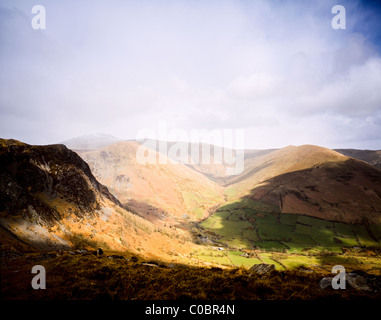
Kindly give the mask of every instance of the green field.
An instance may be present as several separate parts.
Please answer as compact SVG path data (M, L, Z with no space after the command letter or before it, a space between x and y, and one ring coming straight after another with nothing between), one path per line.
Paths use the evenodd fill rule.
M381 270L381 261L378 255L373 257L366 254L360 254L352 253L344 255L340 252L331 251L327 252L325 248L321 247L316 247L307 253L287 253L256 250L254 254L246 255L245 251L227 250L220 251L212 247L206 247L202 250L196 250L192 254L192 258L213 263L229 266L242 267L249 268L256 264L264 263L269 264L274 264L277 271L279 271L301 267L311 267L330 272L333 265L343 265L350 270L361 268L369 270Z
M380 248L381 240L381 225L373 225L369 227L325 220L304 215L288 214L282 214L274 207L250 199L246 199L240 202L225 205L207 219L199 224L201 228L216 235L220 242L225 244L227 248L233 252L241 252L245 250L259 250L271 252L281 252L289 254L303 254L308 253L315 254L330 252L334 254L342 253L344 248L358 247L363 248ZM234 264L239 266L242 256L238 260L233 257ZM293 265L292 260L285 265Z

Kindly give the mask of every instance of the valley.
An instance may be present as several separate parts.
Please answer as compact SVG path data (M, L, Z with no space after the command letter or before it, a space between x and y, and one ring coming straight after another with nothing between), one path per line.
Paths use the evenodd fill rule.
M344 313L378 314L381 292L381 1L211 0L47 1L1 0L0 13L0 297L3 315L48 317L77 318L121 317L142 319L252 319L263 315L275 318L297 316L322 318L345 318ZM299 305L285 300L316 300ZM84 304L65 300L88 300Z
M282 214L273 208L249 199L248 200L223 206L212 216L200 223L200 229L203 233L204 239L213 239L214 245L211 249L193 252L193 256L209 261L238 266L243 265L249 267L256 263L274 263L278 271L303 266L314 266L323 269L329 268L328 260L335 261L345 261L345 265L354 265L365 264L368 271L373 272L379 272L381 266L379 258L381 224L366 226L358 224L349 224L341 222L333 222L304 215ZM352 258L355 254L361 252L365 253L362 258Z
M97 179L109 189L122 203L126 207L154 223L161 225L174 223L174 220L196 221L201 219L217 206L224 202L224 193L223 188L203 175L180 163L174 164L168 161L164 164L140 164L135 157L140 143L133 141L123 141L97 150L89 151L77 151L80 156L88 163ZM157 151L154 156L160 157Z
M206 262L235 267L244 266L249 267L256 263L274 263L277 269L284 270L304 265L325 267L318 263L323 256L339 257L352 251L379 249L381 230L379 191L381 178L379 171L362 162L335 151L315 146L296 147L291 146L278 150L245 150L245 170L240 176L225 176L226 166L210 164L197 164L189 165L188 159L183 159L186 166L198 172L191 174L191 178L201 183L194 190L205 184L197 173L201 173L210 180L208 187L213 186L213 195L206 199L210 193L190 191L187 195L193 196L195 204L208 202L212 204L203 214L174 216L167 208L162 209L161 219L151 219L152 222L184 229L189 231L198 246L189 253L190 263L199 263ZM105 163L100 154L106 152L114 158L114 162L119 162L132 152L117 155L116 144L113 149L107 148L96 151L78 152L88 162L98 179L107 185L119 199L124 199L121 188L117 188L106 179L103 173L99 174L99 168L109 168L109 164ZM378 272L380 266L379 261L370 254L367 264L369 270ZM177 195L177 202L185 204L177 210L187 212L189 200L183 193ZM135 198L133 189L141 184L138 178L134 177L130 187L131 198ZM150 219L148 212L143 210L135 205L136 212ZM132 157L125 168L133 167L138 171ZM176 163L182 172L190 172L182 163ZM152 169L149 174L150 180L159 174ZM218 146L208 146L212 155ZM154 191L157 201L160 196L160 191ZM179 185L185 179L181 177L175 185ZM348 258L356 265L360 260ZM161 187L167 184L163 182L156 185ZM275 259L271 258L274 254L280 256ZM132 181L126 173L127 181ZM220 192L217 198L215 190ZM167 143L169 148L174 143ZM221 189L224 193L222 202ZM161 202L168 203L168 198ZM147 190L141 194L152 192ZM171 167L167 164L165 170ZM364 196L363 190L368 190Z
M178 299L182 294L176 291L192 292L191 297L205 299L211 297L229 299L245 296L229 293L216 293L208 283L222 272L224 280L235 282L240 276L252 282L251 266L262 264L275 266L274 277L284 277L283 272L290 276L291 287L282 292L273 292L272 298L285 298L293 285L296 292L301 278L312 280L316 288L318 278L328 274L334 265L342 265L349 271L359 270L368 275L381 276L381 171L373 165L332 150L310 145L272 150L245 150L245 170L239 176L225 176L225 166L177 163L143 165L136 161L136 153L139 143L135 141L114 141L90 144L79 138L80 146L89 145L98 149L69 149L62 145L31 146L18 141L0 139L0 197L1 275L8 297L16 297L16 283L25 281L17 270L29 268L35 257L41 256L53 277L51 285L62 286L63 274L74 272L81 281L77 299L102 296L100 280L108 278L106 299ZM120 269L135 275L144 282L163 284L178 287L172 294L155 289L157 293L153 296L137 283L133 293L113 282L109 275L125 278ZM176 284L185 271L193 281L206 281L206 290L195 293L192 281ZM327 294L312 287L301 295L295 294L295 298L308 298ZM49 297L67 296L73 288L64 291L51 292ZM91 252L101 247L106 254L102 257L93 256ZM264 298L260 295L248 295L253 299ZM89 268L99 275L94 276L87 272ZM93 291L93 281L99 287Z

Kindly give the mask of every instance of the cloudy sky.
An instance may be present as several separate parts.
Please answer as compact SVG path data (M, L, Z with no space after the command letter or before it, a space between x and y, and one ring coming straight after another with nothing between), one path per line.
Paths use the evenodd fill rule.
M0 137L17 139L32 144L56 143L73 137L95 133L111 134L119 138L132 139L143 129L151 129L158 134L160 121L164 121L170 129L184 129L188 133L196 129L244 129L246 148L271 148L289 145L314 144L332 148L381 149L381 7L376 2L332 0L291 1L217 0L67 1L0 0ZM35 15L31 11L34 4L44 5L46 12L46 29L33 30L31 22ZM346 29L333 30L331 22L335 15L331 11L335 4L342 4L346 10Z

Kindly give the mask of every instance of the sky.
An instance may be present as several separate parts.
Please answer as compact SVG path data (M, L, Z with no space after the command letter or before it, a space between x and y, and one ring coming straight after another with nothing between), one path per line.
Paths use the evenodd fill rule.
M261 0L172 0L108 1L38 0L0 0L0 137L17 139L30 144L44 144L57 143L73 137L98 133L109 134L122 139L135 139L141 130L151 130L159 138L160 124L165 123L168 131L181 130L190 135L193 130L244 130L244 147L255 149L279 148L289 145L313 144L333 148L381 149L381 6L379 1L308 0ZM34 29L32 7L36 4L45 6L46 29ZM345 29L334 29L331 22L336 15L331 8L339 4L345 7Z

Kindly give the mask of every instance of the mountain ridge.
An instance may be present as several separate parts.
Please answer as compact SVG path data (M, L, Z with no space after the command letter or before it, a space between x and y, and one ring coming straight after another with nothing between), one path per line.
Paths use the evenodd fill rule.
M222 165L215 172L212 165L189 164L189 153L186 159L182 159L182 163L176 165L172 168L186 166L219 185L227 192L226 196L230 201L248 196L265 203L278 206L282 212L289 213L305 214L332 220L359 222L368 216L370 221L374 220L378 222L381 210L380 198L381 186L376 182L381 179L380 170L363 161L348 157L341 153L331 149L313 145L294 146L290 145L281 149L269 150L246 150L245 168L241 175L233 176L228 176L224 174L226 166ZM137 202L133 194L130 203L138 211L143 209L140 201L144 202L143 198ZM128 156L131 164L136 154L138 143ZM340 210L349 211L352 205L359 213L340 214ZM92 161L85 157L95 171L102 167L107 168L108 164L98 165L96 169L91 165ZM90 152L82 152L80 156L94 154L94 150ZM163 171L174 165L163 165ZM132 189L136 184L136 178L134 182L130 181ZM351 196L357 200L349 201L347 196ZM301 182L301 187L294 185L297 181ZM220 147L213 146L210 150L213 156L214 148ZM170 211L166 211L167 217L172 215ZM122 142L122 144L133 144L133 142ZM163 198L164 203L172 200ZM118 145L113 144L114 152ZM285 180L294 180L294 184ZM188 143L188 151L192 147ZM174 143L168 143L168 148ZM361 178L361 174L368 178ZM163 188L168 191L168 186ZM213 211L213 205L209 208ZM363 188L358 186L364 184ZM350 179L354 179L353 184ZM372 182L372 178L377 180ZM105 183L110 186L110 182ZM340 200L335 201L335 197Z
M366 163L329 149L312 145L290 146L281 149L262 151L247 151L247 166L240 176L222 177L217 183L195 168L191 168L183 164L168 163L162 166L136 164L136 152L140 144L134 141L121 141L98 150L74 152L62 145L33 146L14 140L1 139L0 144L0 159L1 165L0 195L2 206L0 210L1 225L21 240L27 239L26 226L18 230L17 224L22 225L24 220L28 221L28 228L35 228L33 238L38 234L38 226L45 228L40 230L52 244L58 239L65 244L73 244L68 233L58 232L54 224L63 225L63 220L78 221L80 225L60 226L76 229L86 223L94 224L95 220L107 222L110 218L115 223L128 224L127 228L133 228L136 221L145 230L151 230L158 226L167 232L172 226L186 238L190 239L188 222L199 222L217 210L219 206L241 200L247 197L279 208L281 213L303 215L348 223L379 223L381 210L381 171ZM146 234L144 230L132 233L131 243L140 243L138 246L148 253L153 250L141 244L141 235ZM96 237L118 249L130 247L126 244L116 244L101 231ZM121 193L134 190L122 201L113 195L119 189ZM107 180L108 169L112 171L106 187L97 180L97 174ZM109 224L101 222L104 230L110 228ZM115 227L111 227L111 234L118 235ZM13 224L6 223L7 217L11 219ZM92 232L87 231L93 238L95 227ZM164 237L162 242L171 241ZM65 173L65 180L59 177ZM51 226L54 231L49 235Z
M235 190L239 196L248 196L265 203L278 206L283 213L290 213L305 214L330 220L336 220L344 222L358 222L365 218L379 223L381 215L381 171L365 162L345 156L335 151L326 148L309 145L283 148L256 160L252 168L246 168L247 172L242 180L233 180L228 187Z
M181 230L176 232L168 228L160 228L123 208L120 203L108 190L105 186L99 183L93 175L88 164L74 152L62 145L34 146L17 141L0 139L0 225L1 245L7 245L22 250L83 249L95 249L99 247L105 249L138 253L142 256L158 258L169 261L173 260L171 250L178 252L178 260L191 249L191 245L182 247L188 241L189 235Z
M109 134L99 133L97 134L90 134L72 138L63 141L59 144L63 144L70 149L75 150L95 150L109 145L120 141L122 140Z

